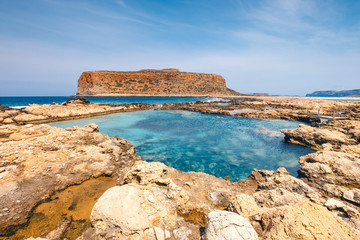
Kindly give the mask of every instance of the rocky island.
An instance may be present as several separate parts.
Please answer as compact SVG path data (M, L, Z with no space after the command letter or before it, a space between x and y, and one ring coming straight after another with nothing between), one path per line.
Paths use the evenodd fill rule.
M225 96L240 95L239 93L227 88L225 80L222 76L214 74L180 72L179 69L170 68L170 69L155 70L150 69L135 71L120 72L114 71L91 71L82 73L78 81L77 96Z
M360 103L301 98L260 96L225 99L225 102L199 102L156 105L142 104L120 105L116 106L92 104L84 100L72 100L62 104L46 105L32 105L23 109L1 108L0 145L0 239L79 239L177 239L355 239L360 239ZM207 114L219 114L251 118L300 120L309 124L292 130L283 130L285 141L310 147L318 151L299 158L300 166L298 177L292 176L283 168L273 171L254 169L249 178L236 182L203 173L183 172L157 162L145 162L135 155L135 148L126 140L101 134L96 125L61 129L39 123L120 112L143 110L144 109L169 109L197 111Z
M306 97L359 97L360 95L360 89L355 89L351 90L347 90L335 91L331 90L327 91L316 91L312 93L306 94Z

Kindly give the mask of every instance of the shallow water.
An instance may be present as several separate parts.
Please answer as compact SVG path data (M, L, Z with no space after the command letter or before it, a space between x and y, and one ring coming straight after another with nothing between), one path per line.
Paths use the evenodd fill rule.
M42 203L35 208L27 226L20 229L13 235L9 237L0 237L1 240L19 240L26 239L30 237L39 237L47 234L56 228L59 222L64 221L70 222L67 230L61 235L60 239L75 239L83 233L87 228L91 226L90 219L91 210L99 197L108 189L116 185L116 180L109 177L99 177L101 178L91 179L82 183L82 184L69 187L63 191L57 193L51 197L48 202Z
M291 174L296 176L296 172L299 168L298 160L299 156L305 155L314 151L305 147L284 142L284 137L280 130L285 128L290 129L298 127L299 122L283 120L268 120L250 119L220 115L204 114L196 112L171 110L163 111L148 110L144 111L115 114L93 118L53 123L50 125L61 127L83 126L90 123L94 123L99 125L100 132L113 136L124 138L134 144L140 156L147 161L158 161L182 171L200 171L220 177L228 176L234 181L246 178L254 168L258 169L275 170L279 167L286 167Z
M199 97L84 97L92 103L103 104L122 104L139 103L137 102L153 104L173 103L190 102L194 102L199 100L204 101L213 101L218 99ZM19 107L24 107L30 104L44 104L61 103L71 98L67 96L35 96L33 97L0 97L0 103L2 106Z

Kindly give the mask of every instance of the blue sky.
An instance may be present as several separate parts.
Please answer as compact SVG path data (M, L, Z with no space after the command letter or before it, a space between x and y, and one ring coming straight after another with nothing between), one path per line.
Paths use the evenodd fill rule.
M304 95L315 90L335 90L360 88L360 1L341 0L337 1L311 0L165 0L0 0L0 96L72 95L76 92L77 80L83 70L115 70L122 71L149 68L161 68L176 67L183 71L221 74L227 81L227 86L242 93L259 92L279 94Z

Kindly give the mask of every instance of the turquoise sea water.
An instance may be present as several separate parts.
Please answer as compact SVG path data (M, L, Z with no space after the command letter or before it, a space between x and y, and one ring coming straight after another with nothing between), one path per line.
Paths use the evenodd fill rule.
M100 132L113 136L124 138L134 144L140 156L147 161L158 161L182 171L199 171L214 175L218 177L230 176L231 181L247 178L254 168L258 169L275 170L279 167L286 167L294 176L299 168L298 157L314 151L302 146L286 143L280 129L285 128L289 129L298 127L299 122L280 120L268 120L250 119L219 115L205 114L195 112L170 110L162 111L149 110L145 111L115 114L93 118L53 123L50 125L64 128L76 126L83 126L90 123L94 123L99 125Z
M135 103L142 102L140 103L158 104L169 103L190 102L194 102L200 100L205 101L210 100L210 98L188 97L84 97L88 100L93 103L104 104L126 104ZM30 104L44 104L61 103L71 98L67 96L42 96L38 97L0 97L0 104L3 106L18 107L22 107L26 106Z

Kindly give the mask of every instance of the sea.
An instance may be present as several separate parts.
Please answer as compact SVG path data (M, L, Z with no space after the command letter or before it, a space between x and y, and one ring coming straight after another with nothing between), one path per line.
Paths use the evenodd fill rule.
M197 97L86 97L91 103L104 104L119 104L142 103L154 104L173 103L189 102L202 101L210 101L221 100L217 98ZM73 99L76 97L62 96L30 96L28 97L22 96L18 97L0 97L0 103L2 106L6 106L18 108L25 107L31 104L51 104L55 103L58 104L64 102L69 99Z
M52 126L64 128L76 126L84 126L91 123L97 124L101 133L127 139L135 146L137 153L143 160L151 162L158 161L182 171L189 172L193 171L207 173L219 177L229 176L232 181L237 181L248 177L254 169L275 170L280 167L284 167L295 177L299 168L298 157L315 152L307 147L284 142L284 136L279 130L297 128L300 122L283 120L268 120L252 119L187 111L167 110L147 110L134 112L119 113L96 117L51 123ZM175 97L86 97L90 102L97 103L117 104L138 102L156 104L203 101L219 101L219 98ZM30 104L45 104L60 103L70 99L64 95L59 97L0 97L0 103L4 106L9 106L17 108L26 106Z

